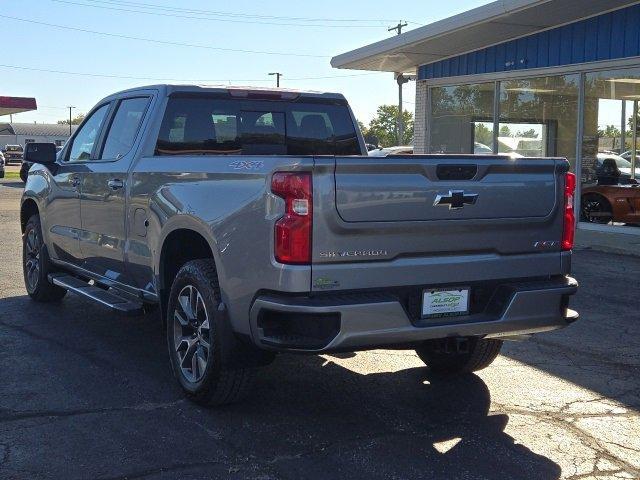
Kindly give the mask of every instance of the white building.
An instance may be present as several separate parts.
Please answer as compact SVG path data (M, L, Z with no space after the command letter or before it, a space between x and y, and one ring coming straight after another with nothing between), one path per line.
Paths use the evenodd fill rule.
M51 124L17 123L0 123L0 149L4 149L6 145L20 145L24 146L26 143L37 142L49 142L54 143L58 146L63 146L69 137L69 125ZM74 125L71 129L72 133L78 127Z

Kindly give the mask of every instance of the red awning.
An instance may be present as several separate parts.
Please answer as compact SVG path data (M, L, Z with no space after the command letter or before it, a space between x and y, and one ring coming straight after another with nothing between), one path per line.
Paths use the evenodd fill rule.
M12 97L0 96L0 116L35 110L37 109L36 98L20 97Z

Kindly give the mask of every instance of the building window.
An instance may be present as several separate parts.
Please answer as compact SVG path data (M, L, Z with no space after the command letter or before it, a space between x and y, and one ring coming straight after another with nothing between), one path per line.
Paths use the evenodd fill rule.
M25 142L24 140L25 145L29 143L34 143L37 141L34 139L25 139Z
M498 153L508 153L514 156L533 157L566 157L574 170L576 160L576 142L578 118L579 74L508 80L500 82Z
M640 68L586 73L584 79L585 100L584 109L581 170L581 220L592 224L613 225L632 225L640 223L640 188L636 188L640 174L640 162L637 158L637 139L640 126L640 117L638 113L638 105L640 98Z
M65 145L66 140L55 140L54 142L57 147L61 147Z
M463 154L492 154L495 82L457 86L431 87L430 153Z

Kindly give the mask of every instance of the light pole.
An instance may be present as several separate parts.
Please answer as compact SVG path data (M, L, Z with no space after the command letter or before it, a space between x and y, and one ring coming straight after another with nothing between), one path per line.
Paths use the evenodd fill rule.
M69 112L69 137L71 136L72 132L72 109L77 108L74 106L68 106Z
M276 87L280 87L280 77L284 75L283 74L279 72L271 72L267 75L273 76L274 74L276 77Z
M398 86L398 114L397 123L398 145L403 145L403 135L404 131L403 118L403 100L402 95L403 91L403 84L407 83L411 80L411 76L405 76L401 73L396 73L396 79Z
M402 114L403 114L402 88L403 84L408 82L409 78L404 77L401 73L395 73L396 79L398 86L398 94L399 98L398 102L399 110L398 109L397 127L398 145L403 145L403 130L404 130ZM407 23L400 20L398 24L394 27L387 28L389 32L396 31L398 36L402 34L402 29L408 25Z

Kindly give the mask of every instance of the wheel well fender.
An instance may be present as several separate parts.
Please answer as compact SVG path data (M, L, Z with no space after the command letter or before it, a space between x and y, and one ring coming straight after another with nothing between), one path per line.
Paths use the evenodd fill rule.
M24 200L21 206L20 215L21 232L24 233L25 231L26 225L30 217L36 214L39 214L39 209L37 204L34 199L29 198Z
M165 314L172 282L181 267L189 261L197 259L208 258L213 259L219 274L219 257L215 242L208 233L206 228L196 222L185 223L182 221L165 231L159 243L159 254L156 258L155 269L160 302L160 309L163 322L166 322Z

